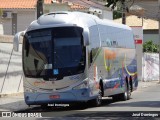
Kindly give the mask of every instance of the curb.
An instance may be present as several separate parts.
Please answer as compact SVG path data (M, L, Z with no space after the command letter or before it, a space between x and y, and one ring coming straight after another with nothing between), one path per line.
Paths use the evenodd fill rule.
M0 108L1 113L3 110L3 112L7 111L7 112L11 110L7 109L2 109Z

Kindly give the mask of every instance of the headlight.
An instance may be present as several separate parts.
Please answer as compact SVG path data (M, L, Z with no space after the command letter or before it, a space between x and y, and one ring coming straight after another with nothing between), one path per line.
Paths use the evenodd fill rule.
M24 91L26 92L30 92L34 93L38 91L30 88L25 88Z
M88 83L89 82L85 81L84 82L80 84L73 88L74 89L79 89L88 88Z

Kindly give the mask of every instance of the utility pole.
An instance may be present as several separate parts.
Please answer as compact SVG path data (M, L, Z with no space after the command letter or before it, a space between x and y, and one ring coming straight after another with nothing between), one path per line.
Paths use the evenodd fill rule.
M125 0L120 1L122 2L122 24L126 24L126 11Z
M37 20L42 14L43 16L43 6L44 0L37 0Z
M159 84L160 82L160 0L158 0L158 5L159 9L158 7L159 11L158 9L158 15L159 27Z

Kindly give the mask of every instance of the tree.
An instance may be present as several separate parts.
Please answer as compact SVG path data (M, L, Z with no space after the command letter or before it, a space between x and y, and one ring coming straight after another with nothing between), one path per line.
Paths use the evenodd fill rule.
M107 0L107 3L109 3L105 6L110 7L111 5L111 9L114 9L117 5L118 2L122 3L121 4L121 6L118 6L122 8L122 24L126 24L126 20L125 9L125 0Z
M107 2L106 7L112 7L110 8L114 10L115 8L116 7L117 7L117 11L113 13L116 13L112 16L115 16L113 18L119 14L116 12L120 12L122 17L122 24L126 24L126 17L125 13L128 12L129 12L129 7L133 5L134 1L135 0L104 0Z
M117 19L122 17L122 15L119 11L115 10L113 12L113 19Z
M106 7L110 7L110 5L113 10L117 5L116 6L117 2L124 2L126 0L106 0L107 2Z
M106 7L111 7L112 9L115 9L115 7L123 7L122 4L125 4L126 7L125 7L125 10L128 12L129 12L129 9L128 8L131 7L133 4L134 3L134 0L103 0L107 2ZM119 5L118 4L119 3ZM121 4L121 5L120 4ZM120 5L120 6L119 5Z
M156 43L155 45L151 39L150 41L146 41L143 45L143 52L147 52L158 53L159 51L159 47Z

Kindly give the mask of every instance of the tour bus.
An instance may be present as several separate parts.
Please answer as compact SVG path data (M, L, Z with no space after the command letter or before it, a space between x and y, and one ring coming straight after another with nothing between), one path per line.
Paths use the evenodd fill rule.
M57 103L62 103L83 102L81 103L90 102L96 106L100 106L102 101L102 97L111 97L116 100L126 100L130 99L131 94L138 86L137 74L136 55L133 33L130 27L116 23L110 20L103 20L93 15L79 12L51 12L43 15L31 23L25 31L18 32L14 37L13 48L15 51L19 51L19 42L21 37L23 39L22 46L22 61L24 77L23 76L24 92L24 97L27 105L45 105Z

